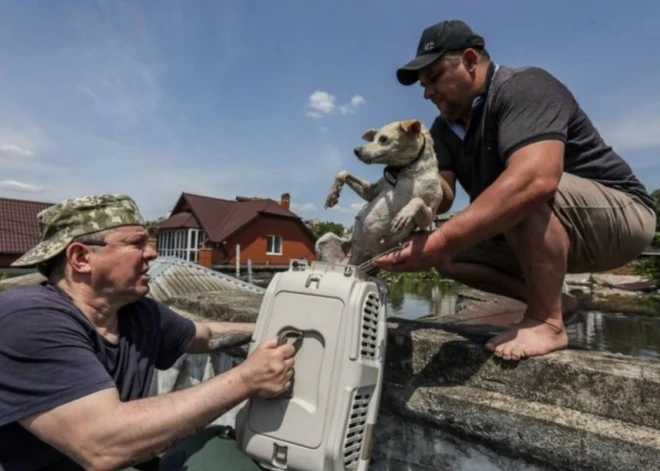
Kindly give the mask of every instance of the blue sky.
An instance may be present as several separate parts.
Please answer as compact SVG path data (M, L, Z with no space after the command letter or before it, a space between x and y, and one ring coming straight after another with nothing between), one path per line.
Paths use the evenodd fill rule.
M568 85L607 141L626 158L648 189L660 188L660 63L658 59L660 2L569 1L535 2L518 0L442 2L430 0L285 0L187 1L179 0L71 1L1 0L0 9L0 196L52 202L89 193L124 192L134 196L147 219L166 215L182 191L230 199L238 195L278 198L284 192L290 192L293 210L304 219L318 218L350 224L362 201L346 187L339 206L327 211L322 206L335 174L342 169L374 181L383 169L362 165L351 153L365 129L416 116L429 126L437 111L423 99L420 86L402 87L395 81L395 69L413 56L422 28L443 19L463 19L485 37L488 49L496 62L512 66L533 65L544 67ZM467 197L461 190L453 210L464 208Z

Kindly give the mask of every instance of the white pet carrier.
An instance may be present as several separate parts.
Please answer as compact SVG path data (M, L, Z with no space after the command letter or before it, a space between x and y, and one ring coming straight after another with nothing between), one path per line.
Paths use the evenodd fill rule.
M246 402L237 415L236 426L238 448L266 468L299 471L367 470L370 458L373 430L379 407L386 342L386 287L379 280L367 277L363 271L352 266L314 262L310 265L304 262L292 262L289 270L275 275L264 295L249 353L266 339L278 337L297 346L293 386L286 394L273 399L254 398Z

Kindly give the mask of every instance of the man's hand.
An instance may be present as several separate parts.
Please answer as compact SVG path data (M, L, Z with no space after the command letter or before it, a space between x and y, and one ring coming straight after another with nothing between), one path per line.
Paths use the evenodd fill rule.
M250 391L262 398L266 398L278 396L290 388L293 374L293 368L295 361L293 357L296 351L292 345L286 344L279 346L277 339L271 339L263 343L237 367L240 371L240 376Z
M438 231L421 231L413 233L404 243L404 247L400 250L383 255L374 260L374 265L378 267L389 271L408 272L424 271L433 267L439 266L443 263L444 257L448 256L444 249L444 244L442 236Z

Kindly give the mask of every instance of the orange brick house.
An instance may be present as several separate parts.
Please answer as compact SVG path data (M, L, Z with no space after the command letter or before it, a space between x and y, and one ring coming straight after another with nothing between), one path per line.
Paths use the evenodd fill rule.
M234 201L192 194L183 192L180 196L168 218L156 224L157 232L157 249L159 256L172 256L196 262L206 266L235 264L238 257L240 265L246 265L248 258L253 265L287 265L291 259L305 258L309 261L315 260L314 245L316 239L313 233L298 216L289 210L290 194L283 194L279 203L271 199L238 196Z
M37 215L41 211L53 205L52 203L4 198L0 198L0 267L6 268L38 243L40 238Z

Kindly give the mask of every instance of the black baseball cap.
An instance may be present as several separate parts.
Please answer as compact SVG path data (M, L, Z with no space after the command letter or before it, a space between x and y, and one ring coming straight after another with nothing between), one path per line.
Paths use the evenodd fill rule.
M469 48L485 48L485 39L477 34L464 22L460 20L448 20L440 22L428 27L423 31L418 45L416 57L397 70L396 74L399 82L403 85L413 85L418 79L418 71L434 62L447 52L461 50Z

